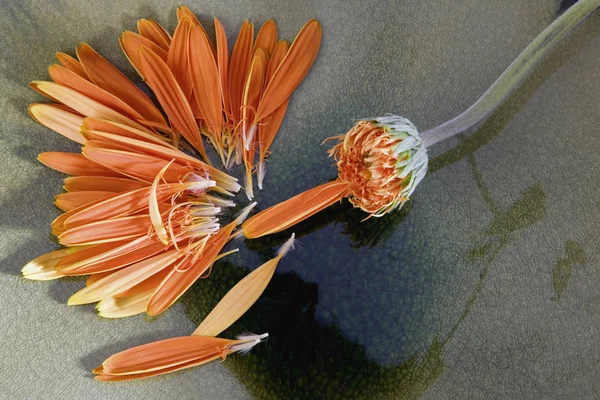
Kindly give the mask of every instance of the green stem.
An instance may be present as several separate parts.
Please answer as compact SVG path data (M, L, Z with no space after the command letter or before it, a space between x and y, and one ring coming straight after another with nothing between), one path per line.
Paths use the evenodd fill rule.
M535 66L548 52L553 46L568 34L571 30L600 6L600 0L580 0L559 17L529 44L517 58L482 96L467 110L455 118L427 131L423 132L421 136L426 147L433 145L456 134L464 131L482 120L498 107L519 85Z

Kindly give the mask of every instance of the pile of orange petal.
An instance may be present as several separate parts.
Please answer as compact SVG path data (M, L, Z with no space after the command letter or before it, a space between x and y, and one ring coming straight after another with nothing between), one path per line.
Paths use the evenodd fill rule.
M53 82L37 81L31 83L32 88L57 103L32 104L28 110L35 120L83 146L81 153L46 152L38 156L44 165L71 176L64 180L65 193L56 196L56 205L65 212L52 223L52 232L65 247L37 258L22 268L25 278L44 280L77 275L89 275L85 286L68 300L71 305L98 302L99 314L106 317L124 317L145 312L156 315L167 309L198 279L207 276L215 260L234 251L221 252L228 242L242 233L238 228L255 204L250 204L231 222L221 227L220 218L226 208L236 206L230 198L241 189L235 178L213 167L207 156L204 140L214 149L226 167L244 162L246 170L245 194L252 198L252 172L258 169L259 186L263 180L265 158L283 119L290 96L308 71L318 52L321 36L321 25L314 19L304 26L292 44L278 38L276 25L271 19L263 25L255 39L253 24L244 21L230 56L223 27L215 17L215 45L189 8L181 7L177 9L178 25L172 37L156 22L144 19L138 22L139 33L123 32L119 42L128 59L152 90L161 108L112 64L85 43L77 47L77 60L63 53L56 53L60 64L50 65L49 72ZM191 155L195 150L204 161ZM257 152L259 158L257 169L254 164Z
M77 47L77 58L57 52L58 63L48 69L53 82L32 81L32 88L57 103L31 104L29 111L34 120L82 145L81 153L46 152L38 156L43 164L65 174L64 192L56 196L55 205L65 212L52 222L52 232L64 247L32 260L21 270L27 279L48 280L68 276L88 276L85 287L69 297L68 305L96 303L100 315L111 319L145 313L156 316L168 308L199 279L208 276L215 261L238 250L223 251L228 242L244 233L239 228L256 203L248 204L231 222L220 223L225 210L236 205L231 199L241 188L236 179L211 165L204 142L213 148L226 168L244 162L247 198L252 199L252 173L258 168L258 182L262 186L268 150L282 122L290 96L307 73L319 49L322 27L315 19L306 24L291 45L277 37L277 26L269 19L254 38L254 26L245 20L230 57L223 25L215 18L216 44L212 43L191 10L181 6L177 11L178 25L172 37L156 21L139 20L138 33L126 32L120 37L121 47L136 70L152 90L159 105L86 43ZM259 267L235 285L189 337L175 338L132 348L108 358L95 372L97 379L110 381L142 378L203 364L236 352L246 352L269 335L241 335L237 340L215 338L248 310L262 294L282 257L293 246L293 235L276 256ZM258 167L254 163L258 152Z

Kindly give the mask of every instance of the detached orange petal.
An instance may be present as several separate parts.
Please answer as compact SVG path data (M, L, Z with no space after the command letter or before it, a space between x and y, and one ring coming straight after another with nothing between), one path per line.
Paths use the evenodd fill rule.
M218 69L216 61L213 55L210 42L206 34L199 27L193 26L190 32L189 55L189 66L191 74L195 98L200 110L203 119L210 133L214 137L219 138L221 131L223 119L222 99L221 88Z
M160 285L148 304L147 313L152 316L158 315L168 308L198 279L205 273L212 264L217 256L230 239L231 234L237 223L232 223L222 228L209 238L198 260L192 265L184 269L173 269Z
M343 182L337 180L313 188L261 212L248 219L242 226L244 236L250 239L282 231L290 227L299 222L304 220L345 197L348 192L347 185Z
M77 49L77 54L83 68L92 81L101 88L112 94L133 108L147 120L152 121L158 124L165 125L166 123L160 112L143 91L142 91L115 67L107 60L95 51L86 43L82 43Z
M59 106L54 104L31 104L28 109L28 111L32 118L41 124L80 144L84 144L85 140L81 133L81 126L83 122L83 117L65 110Z
M248 351L253 347L267 338L268 333L260 335L243 335L233 340L202 336L190 336L173 338L139 346L130 349L116 354L108 358L102 365L93 370L97 380L108 381L119 381L143 378L162 374L204 364L219 358L225 359L228 354Z
M141 35L146 38L150 40L163 49L163 50L168 51L171 40L170 36L163 27L154 20L146 19L140 19L137 23L138 30Z
M74 177L65 178L63 188L69 192L94 191L98 191L118 193L135 190L149 186L146 183L126 178L109 177L99 176L76 176Z
M146 47L166 62L168 58L168 53L152 41L142 36L130 31L124 31L119 38L119 42L122 49L129 61L143 79L145 79L141 66L138 51L142 46Z
M300 83L312 65L317 55L320 45L322 30L320 23L313 19L306 24L301 30L294 41L281 64L277 69L265 90L256 114L256 121L260 121L271 113L285 102Z
M55 197L55 205L63 211L68 211L80 207L89 203L100 199L105 198L114 194L113 192L97 191L78 191L74 192L61 193Z
M67 54L60 52L56 52L56 56L60 64L69 70L75 73L84 79L89 80L89 78L85 72L79 61Z
M167 64L180 86L185 95L187 100L191 102L193 87L188 66L189 64L188 58L189 38L189 33L193 23L189 17L184 17L179 19L179 23L174 33L173 39L168 50Z
M239 34L232 51L229 67L228 86L228 90L230 105L230 112L235 123L240 121L242 97L247 74L251 64L252 60L253 49L254 29L253 25L246 20L242 25Z
M255 46L254 45L255 50L260 48L266 52L268 56L271 56L276 45L278 33L277 32L277 26L274 20L270 19L263 24L257 35Z
M208 161L196 122L189 104L185 96L173 74L167 65L163 60L150 50L142 46L138 52L142 70L148 82L164 109L174 127L185 137L187 141L201 153L204 159Z
M52 79L57 83L75 90L91 99L117 111L122 114L136 120L143 119L142 115L122 100L112 94L97 86L64 67L54 64L49 67L49 73Z
M149 215L139 215L98 221L68 229L58 237L60 243L67 246L84 245L90 245L136 238L146 235L152 226Z
M118 177L122 177L122 175L90 160L81 154L76 153L58 152L46 152L38 155L38 160L43 164L48 167L63 173L71 175L84 176L97 176Z

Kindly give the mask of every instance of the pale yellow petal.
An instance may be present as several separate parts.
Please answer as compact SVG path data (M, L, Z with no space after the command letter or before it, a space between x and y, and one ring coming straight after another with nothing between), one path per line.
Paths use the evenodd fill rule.
M268 261L252 272L234 286L223 298L192 334L194 335L203 336L217 336L230 326L244 314L258 299L263 292L270 281L280 260L293 245L294 237L292 233L292 237L284 244L276 257Z

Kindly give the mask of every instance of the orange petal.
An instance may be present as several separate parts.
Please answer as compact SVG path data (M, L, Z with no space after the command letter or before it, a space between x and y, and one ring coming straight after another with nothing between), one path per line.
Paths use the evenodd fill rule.
M340 200L347 195L347 184L336 180L316 187L269 208L255 215L247 220L242 226L244 236L251 239L282 231L307 218L315 214L319 211Z
M240 189L236 179L225 173L195 158L190 156L171 146L166 144L159 146L153 143L146 143L147 141L131 139L121 134L116 135L103 132L93 131L87 131L86 133L104 141L104 145L96 140L91 140L87 142L87 147L83 150L92 160L94 157L91 152L92 149L111 149L108 144L112 143L124 146L140 153L137 157L146 157L155 156L164 160L170 160L175 159L178 163L189 167L189 172L193 172L201 174L208 172L211 178L217 181L222 188L235 193ZM125 161L116 159L117 163L110 166L113 168L126 171L132 168L139 170L135 165L129 164L123 165ZM148 174L153 178L143 179L151 183L156 174L152 175L151 172L141 170L146 177ZM85 122L83 126L88 126ZM101 159L97 160L104 163ZM120 165L123 167L116 167Z
M205 160L208 160L204 148L196 122L189 104L184 94L171 71L165 62L150 50L142 46L138 53L140 60L142 70L148 82L164 109L172 124L186 139L191 144L202 154Z
M57 264L57 269L62 273L66 275L78 275L95 274L109 271L113 271L141 261L157 254L167 249L164 245L155 238L146 237L142 237L134 240L129 240L99 244L82 251L80 256L75 255L66 257Z
M114 194L113 192L97 191L78 191L74 192L61 193L55 197L55 205L59 208L64 211L68 211L82 206L89 203L100 199L105 198Z
M151 189L149 197L149 210L151 223L157 236L164 245L170 244L169 243L167 231L163 223L157 195L158 186L166 171L170 167L174 160L172 160L162 168L156 176L151 186Z
M264 50L269 57L272 54L277 42L277 26L274 20L268 19L263 25L259 31L254 48L255 50L260 48Z
M84 176L96 176L119 177L123 177L119 173L109 169L90 160L81 154L61 152L46 152L38 155L38 160L43 164L48 167L63 173L71 175Z
M145 312L147 303L153 292L149 290L148 292L136 294L131 296L119 298L111 297L101 300L97 305L98 315L104 318L122 318L141 314Z
M33 89L50 98L64 104L79 113L85 116L106 119L122 123L140 129L144 129L141 125L115 110L84 95L72 89L53 82L35 81L30 84Z
M103 374L101 367L94 370L96 380L110 382L115 382L145 378L164 374L205 364L209 362L214 361L222 357L222 354L216 354L205 358L196 359L187 363L180 364L170 367L162 369L159 369L147 372L118 375Z
M300 83L309 70L317 55L320 45L322 30L320 23L316 20L310 20L302 29L297 36L282 62L274 74L263 95L260 104L256 113L256 121L260 121L271 113L285 102Z
M135 214L143 209L147 209L150 187L133 191L116 194L114 196L91 203L81 208L70 211L57 218L57 220L63 217L62 224L67 229L93 222L113 218ZM165 185L158 194L161 200L168 198L178 190L178 186L174 185Z
M71 266L77 267L76 263L82 265L86 263L92 263L96 260L102 260L104 256L114 253L124 246L132 243L131 239L118 242L113 242L100 244L87 247L81 251L69 255L63 258L57 265L57 269L62 273L63 269L68 269L73 267Z
M80 132L83 121L83 117L63 109L54 104L31 104L28 109L28 111L32 118L41 124L80 144L84 144L85 140Z
M185 6L181 6L179 7L178 7L176 12L177 12L178 21L180 21L185 18L189 18L194 25L197 26L202 29L202 30L207 37L208 37L208 35L204 28L193 12L187 7ZM216 53L214 48L211 42L211 49L214 56Z
M163 281L151 299L148 305L147 313L152 316L158 315L169 307L198 279L205 273L212 264L217 256L230 239L231 233L237 224L233 222L222 228L208 239L200 256L196 262L184 270L174 269L171 272Z
M166 30L156 22L152 20L144 19L140 19L137 23L138 30L141 35L146 38L150 40L163 49L168 52L171 39Z
M59 278L65 276L57 271L56 266L60 260L69 254L69 249L60 249L45 254L36 258L25 265L22 269L22 274L26 279L39 280L50 280Z
M230 107L228 93L228 87L227 83L228 79L228 66L229 62L228 57L228 47L226 33L220 21L215 16L214 21L215 33L217 48L217 63L222 99L223 108L226 115L229 116L231 112Z
M82 152L88 159L112 169L132 178L151 184L158 173L169 161L164 159L141 153L137 153L107 148L105 143L96 140L88 141ZM179 182L186 174L198 171L188 166L183 166L179 164L175 164L165 173L165 180L172 183Z
M70 246L79 245L90 245L136 238L142 236L147 235L152 225L148 214L99 221L75 227L67 230L59 236L59 242L64 245Z
M163 137L148 130L143 129L143 130L138 129L116 122L87 117L83 121L83 129L105 132L125 138L130 138L175 149L175 148L165 141Z
M269 260L253 271L236 284L220 301L192 334L193 335L208 336L216 336L228 328L244 314L255 303L266 288L272 277L279 262L283 257L293 246L294 238L294 234L282 247L279 251L276 257Z
M186 17L190 19L193 23L199 26L201 26L201 24L193 12L186 6L179 6L176 11L177 17L179 22L180 21Z
M167 64L183 91L187 100L191 102L193 89L188 66L189 64L188 58L189 38L189 33L193 23L189 17L185 17L180 19L174 34L173 40L169 48L168 53Z
M132 287L173 264L177 259L181 257L181 252L177 250L170 250L136 263L113 273L99 280L75 293L68 301L69 305L85 304L95 302L113 296L126 290Z
M112 192L117 193L139 189L148 186L146 183L126 178L122 178L98 176L77 176L73 177L65 178L63 188L69 192L92 191Z
M166 62L168 58L168 53L149 39L130 31L124 31L119 38L120 46L132 65L137 71L140 76L144 79L144 75L142 70L138 52L139 48L143 46L149 49Z
M111 272L125 268L131 265L163 252L167 247L160 242L154 242L149 245L142 247L135 251L130 251L114 257L106 257L103 261L92 263L88 263L76 269L71 269L72 265L59 269L63 274L71 276L76 275L99 274L97 273ZM142 239L146 239L146 237L142 237Z
M210 41L205 33L199 27L195 26L190 30L189 57L189 64L195 97L205 124L212 135L219 138L223 121L222 98L220 82L218 69L216 61L212 53Z
M80 76L64 67L54 64L49 67L49 73L52 79L57 83L75 90L91 99L96 101L118 112L135 120L144 118L135 110L122 100L110 93L95 85L89 81L80 77Z
M95 84L123 101L134 109L146 119L164 125L166 122L157 108L142 90L141 90L107 60L91 48L88 44L83 43L77 47L77 55L86 73Z
M270 59L265 82L265 88L270 82L274 75L276 70L280 66L286 55L289 50L289 43L285 40L280 40L276 45L273 51L272 55Z
M257 174L257 179L259 188L262 189L262 184L265 174L265 159L269 149L283 121L289 102L289 98L267 118L265 122L258 126L258 137L259 151L260 155Z
M217 338L201 336L187 336L167 339L135 347L111 356L103 362L103 374L121 375L136 374L158 370L188 363L194 360L206 359L216 356L221 356L224 350L236 342L235 340Z
M93 274L89 276L86 280L86 286L88 286L100 279L101 279L109 275L115 271L108 271L106 272Z
M256 126L251 126L254 120L254 114L260 99L268 64L268 54L261 48L257 49L250 68L244 87L242 99L243 142L246 150L249 150L253 142L256 128Z
M60 52L56 52L56 56L58 60L64 67L80 76L81 77L89 81L89 78L85 72L79 61L67 54Z
M127 290L120 293L114 296L116 298L122 298L137 295L153 290L155 290L171 271L169 269L165 269L154 275ZM143 311L146 312L146 306Z
M235 124L240 120L242 99L245 81L252 61L253 48L254 30L253 25L246 20L242 25L237 39L232 52L229 67L228 86L228 90L230 105L230 111Z

